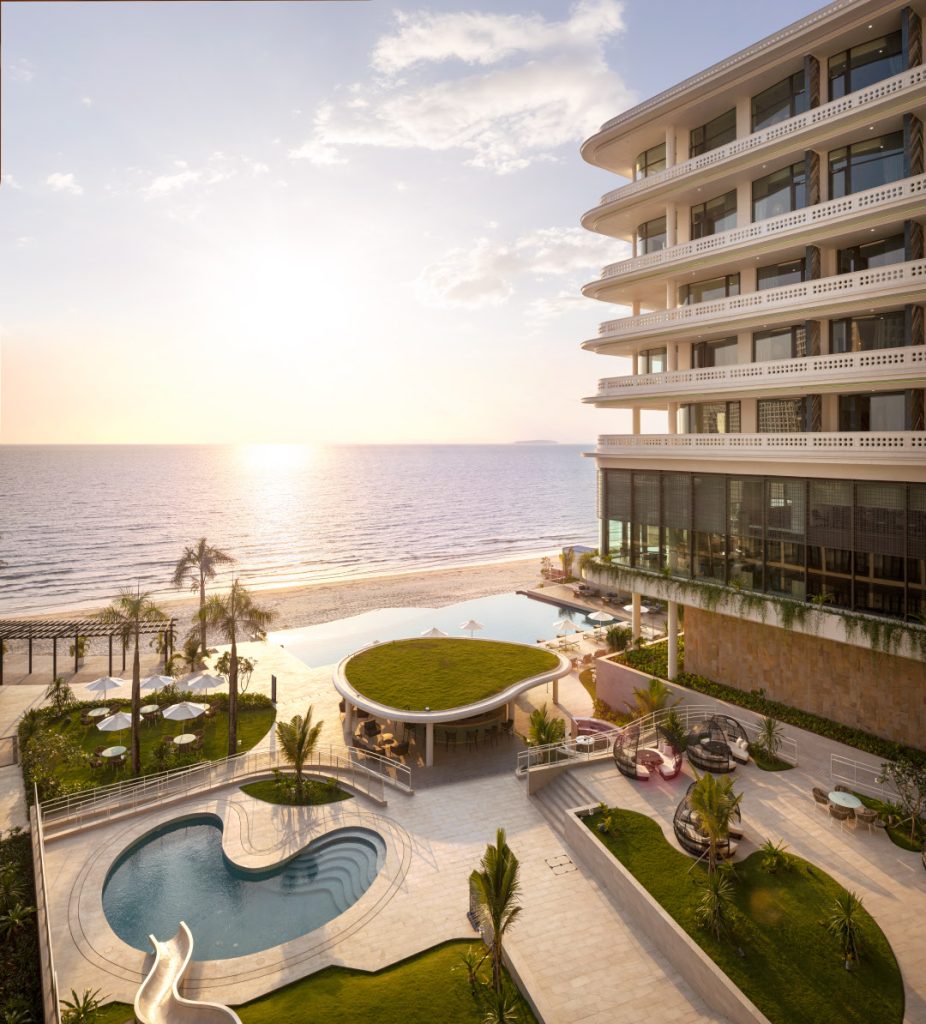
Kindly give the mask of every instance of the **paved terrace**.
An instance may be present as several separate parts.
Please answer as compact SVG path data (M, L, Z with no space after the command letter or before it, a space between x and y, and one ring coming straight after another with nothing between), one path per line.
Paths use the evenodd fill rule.
M59 980L62 988L99 988L110 997L130 1001L148 960L117 941L100 915L99 889L102 873L131 837L181 814L211 809L227 818L226 843L235 860L259 854L274 860L313 836L339 813L368 819L386 836L390 851L384 875L354 908L303 945L254 956L246 974L232 977L224 967L206 964L192 973L190 994L237 1003L333 963L375 970L450 938L476 938L466 920L467 878L500 825L522 862L523 912L507 947L547 1023L637 1021L642 1004L654 1020L685 1022L717 1020L649 943L628 928L610 897L572 865L570 854L547 818L551 809L529 798L513 771L518 740L498 744L472 752L438 749L435 769L415 769L415 796L390 791L386 809L360 797L345 809L282 809L255 802L232 786L125 821L48 843L47 856ZM751 840L783 837L793 851L822 866L863 897L893 944L907 985L907 1022L926 1024L926 949L921 939L926 912L926 878L917 856L894 847L882 832L846 834L817 810L809 794L812 784L827 783L830 752L860 756L841 745L789 729L800 744L801 767L785 773L764 773L750 765L735 775L744 792L744 825ZM250 689L269 694L271 672L279 677L279 717L303 713L310 702L324 723L321 743L345 744L330 668L309 669L279 647L243 644L242 652L259 660ZM633 784L607 761L578 766L572 774L597 799L655 815L670 836L672 813L690 778ZM18 686L0 689L0 721L11 719L41 693L43 687ZM591 713L591 700L574 675L560 681L560 703L579 715ZM542 689L518 698L515 729L524 731L530 710L551 697ZM272 732L258 746L273 746ZM579 655L594 646L584 641Z

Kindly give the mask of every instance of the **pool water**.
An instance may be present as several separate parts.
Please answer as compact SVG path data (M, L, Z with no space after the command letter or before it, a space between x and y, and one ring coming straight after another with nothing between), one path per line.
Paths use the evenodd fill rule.
M542 639L552 639L557 633L553 623L568 615L580 629L590 629L595 625L582 613L574 609L533 599L525 595L511 593L470 600L436 609L420 608L399 608L381 609L348 618L297 629L269 633L268 640L279 644L308 665L316 667L335 663L352 652L371 643L417 636L435 626L452 636L465 636L470 634L460 629L460 624L473 618L486 627L475 635L482 638L532 644Z
M292 860L262 872L247 872L236 867L223 855L221 825L210 815L176 821L146 836L123 853L110 871L103 889L103 911L113 931L130 946L151 953L149 933L164 941L174 935L183 919L193 932L195 960L219 960L250 954L287 942L326 924L354 904L372 884L385 859L385 845L378 833L362 828L338 829L317 839Z

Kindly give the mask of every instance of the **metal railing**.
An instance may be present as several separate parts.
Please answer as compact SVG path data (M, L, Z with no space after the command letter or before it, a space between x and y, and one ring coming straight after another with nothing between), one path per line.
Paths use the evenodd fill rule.
M665 170L614 189L601 197L600 206L664 188L672 182L724 164L728 161L754 153L765 147L787 140L797 142L801 135L811 133L822 125L830 125L843 120L847 127L861 115L877 116L876 104L898 98L905 102L911 93L920 92L926 83L926 68L918 66L892 77L819 106L682 162L669 166Z
M878 781L881 771L880 766L874 767L869 763L858 761L831 753L830 760L830 776L834 782L848 785L854 790L891 802L897 802L899 795L895 786L889 781L882 783Z
M60 1024L61 1019L58 982L54 959L48 903L44 854L44 833L36 788L35 791L35 803L30 813L31 825L31 837L36 894L36 912L41 975L43 1008L45 1024Z
M125 781L47 800L39 806L39 815L44 825L52 828L107 819L118 814L156 806L170 800L208 790L276 769L292 769L277 751L260 750ZM329 747L314 752L304 767L310 770L322 769L337 781L346 783L377 801L385 803L384 788L387 783L406 792L412 792L410 767L351 748L336 750Z
M525 775L531 768L567 762L581 763L592 760L602 760L610 757L614 740L629 728L638 731L640 747L657 742L657 727L674 714L686 730L699 723L726 712L714 705L700 704L681 704L636 719L610 730L592 734L588 739L594 741L587 745L582 743L584 736L545 745L530 747L518 753L516 775ZM798 765L798 749L796 739L782 735L778 757L792 765ZM737 718L753 743L761 730L757 723Z

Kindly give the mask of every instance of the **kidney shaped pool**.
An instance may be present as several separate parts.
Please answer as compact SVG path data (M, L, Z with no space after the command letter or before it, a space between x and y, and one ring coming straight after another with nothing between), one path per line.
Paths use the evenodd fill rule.
M192 929L196 960L225 959L250 954L287 942L327 923L353 905L372 884L385 859L385 843L377 833L360 827L337 829L317 839L293 859L261 872L245 871L234 866L223 853L221 824L209 815L175 821L143 837L120 855L108 874L102 893L105 917L117 935L129 945L150 953L149 933L163 939L175 935L181 919Z

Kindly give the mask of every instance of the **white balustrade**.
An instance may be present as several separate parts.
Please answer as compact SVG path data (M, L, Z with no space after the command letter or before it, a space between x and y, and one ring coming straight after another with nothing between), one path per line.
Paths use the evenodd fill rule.
M749 363L662 373L604 378L599 381L597 396L586 401L642 398L664 395L690 395L731 390L742 391L755 391L788 385L809 389L818 385L831 385L906 379L911 373L919 375L926 373L926 346L905 347Z
M655 192L669 183L675 182L788 139L797 143L808 144L801 137L811 134L822 125L838 129L840 121L849 121L859 112L878 117L878 106L902 96L906 103L926 90L926 67L919 66L775 124L644 178L629 183L602 195L600 206L639 197L647 192Z
M605 266L601 273L601 280L633 274L650 269L666 270L691 259L723 251L732 251L761 240L779 238L783 240L812 228L833 222L843 226L853 218L868 214L873 210L889 212L898 208L921 203L926 197L926 175L919 175L888 184L756 222Z
M798 454L802 461L844 461L847 455L856 454L861 461L871 457L888 461L922 461L926 455L926 431L898 431L894 432L819 432L750 434L600 435L596 455L626 458L672 456L688 458L703 456L714 458L755 459L789 459Z
M926 260L916 260L845 274L811 280L779 288L757 291L722 299L692 304L604 322L599 326L599 337L606 339L650 334L655 331L682 328L706 330L717 324L727 325L732 319L746 319L752 315L794 312L802 318L825 314L826 307L836 301L843 309L845 302L865 297L887 297L908 292L913 288L926 288ZM591 342L586 346L594 348L597 343Z

